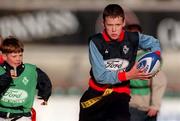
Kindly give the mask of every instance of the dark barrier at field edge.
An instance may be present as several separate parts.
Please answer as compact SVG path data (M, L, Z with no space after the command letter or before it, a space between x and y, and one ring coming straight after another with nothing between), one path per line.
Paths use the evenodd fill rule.
M75 45L83 45L87 44L88 37L93 34L97 32L97 28L99 28L101 11L64 11L60 10L30 11L8 11L0 10L0 33L5 37L9 35L14 35L20 38L26 42L35 42L39 43L43 42L60 44ZM161 43L164 48L180 48L180 35L178 34L180 30L180 12L154 12L148 11L144 12L140 11L130 12L133 13L135 18L131 18L131 24L133 19L137 21L141 24L145 34L146 33L152 35L160 39Z

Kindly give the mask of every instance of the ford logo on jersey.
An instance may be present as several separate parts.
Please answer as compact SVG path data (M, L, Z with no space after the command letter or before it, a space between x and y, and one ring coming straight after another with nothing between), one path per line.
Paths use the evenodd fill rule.
M19 89L9 88L3 96L2 95L1 101L3 101L5 103L24 103L28 96L28 93L26 91Z
M106 60L104 61L106 69L113 71L121 70L125 70L128 65L129 65L129 61L128 61L124 59L120 59L116 58L117 59L112 59Z

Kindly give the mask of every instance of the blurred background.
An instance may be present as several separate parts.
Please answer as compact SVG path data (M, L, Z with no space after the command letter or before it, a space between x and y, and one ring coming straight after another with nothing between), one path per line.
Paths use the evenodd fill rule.
M162 53L163 61L162 71L164 72L168 82L167 88L162 103L162 107L158 121L180 121L180 104L178 104L180 93L180 33L180 0L98 0L0 0L0 33L4 38L10 35L14 35L24 42L25 46L24 62L32 63L35 64L46 72L52 81L53 85L53 91L52 98L50 98L49 105L45 107L40 106L38 99L34 104L38 114L38 121L78 121L79 105L79 99L82 94L87 88L90 67L88 57L87 41L89 36L102 30L101 19L101 13L105 6L110 3L118 3L125 9L126 15L126 24L136 23L141 24L145 34L149 34L154 36L160 40L163 51ZM47 113L50 115L47 117Z

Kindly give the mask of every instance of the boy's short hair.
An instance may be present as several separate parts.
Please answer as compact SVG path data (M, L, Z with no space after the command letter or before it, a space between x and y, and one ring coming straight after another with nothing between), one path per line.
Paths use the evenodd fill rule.
M5 38L2 43L1 48L2 53L6 54L11 53L19 53L24 51L24 46L22 42L20 42L17 38L10 36L12 37Z
M119 16L123 18L124 21L125 15L123 8L119 5L117 4L110 4L104 8L103 15L103 19L104 21L106 17L110 17L109 16L114 18Z

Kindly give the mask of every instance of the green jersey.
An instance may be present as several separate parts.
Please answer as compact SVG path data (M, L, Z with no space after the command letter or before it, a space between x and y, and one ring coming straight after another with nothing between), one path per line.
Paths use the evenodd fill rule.
M36 93L37 77L36 66L34 65L28 64L24 64L25 67L23 72L18 77L14 78L10 85L10 87L1 95L0 104L0 111L14 113L21 113L30 112L33 105L34 99ZM1 66L0 69L0 74L3 74L5 71Z

